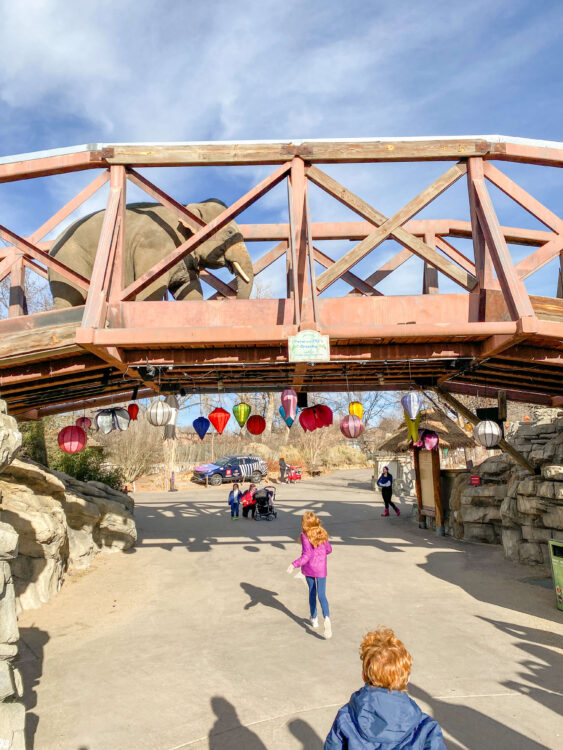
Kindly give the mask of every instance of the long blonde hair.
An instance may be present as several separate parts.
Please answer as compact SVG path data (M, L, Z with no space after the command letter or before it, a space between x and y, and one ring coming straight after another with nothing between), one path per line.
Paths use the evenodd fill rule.
M329 538L327 531L323 527L319 518L313 511L307 511L303 514L302 521L302 532L306 535L313 547L317 547L327 542Z

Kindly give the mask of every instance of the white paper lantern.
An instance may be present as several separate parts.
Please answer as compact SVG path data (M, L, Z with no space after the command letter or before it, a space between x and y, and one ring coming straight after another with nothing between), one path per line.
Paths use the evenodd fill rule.
M124 431L128 428L130 421L130 416L128 411L124 408L117 408L113 410L114 414L114 428L119 431Z
M114 428L114 421L113 416L112 409L102 409L96 413L95 417L94 422L96 429L105 434L109 434Z
M167 424L171 416L172 411L169 405L162 401L155 401L149 408L147 412L147 421L154 426L162 426Z
M491 448L498 444L502 437L501 427L496 422L489 420L484 420L476 424L473 430L474 437L477 442L487 448Z
M423 399L419 392L413 390L401 398L401 403L405 411L411 420L414 420L421 410L423 405Z

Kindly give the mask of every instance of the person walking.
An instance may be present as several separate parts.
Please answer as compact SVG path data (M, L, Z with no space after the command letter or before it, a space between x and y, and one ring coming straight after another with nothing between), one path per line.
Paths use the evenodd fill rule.
M385 507L385 511L380 515L385 516L389 516L389 505L393 508L398 517L400 514L400 509L391 501L392 493L393 478L389 471L387 466L384 466L381 474L377 482L378 487L380 487Z
M288 466L287 465L284 456L282 456L279 460L280 476L280 480L281 484L286 482L285 477Z
M317 595L319 600L324 620L324 635L326 639L331 638L332 634L329 606L326 595L327 555L331 553L332 549L327 531L323 527L319 518L314 512L306 511L302 518L302 532L300 538L302 546L302 555L290 564L287 570L289 574L293 572L295 568L301 568L301 572L305 576L309 590L309 603L312 628L318 628L317 603Z
M232 489L229 494L228 502L231 507L231 520L238 520L239 516L239 506L242 495L238 483L234 483Z
M412 665L412 656L391 629L379 626L377 630L367 633L360 646L360 654L364 686L352 695L349 702L339 710L324 746L324 750L370 750L374 748L389 750L400 748L415 750L446 750L441 728L437 721L424 713L406 692Z

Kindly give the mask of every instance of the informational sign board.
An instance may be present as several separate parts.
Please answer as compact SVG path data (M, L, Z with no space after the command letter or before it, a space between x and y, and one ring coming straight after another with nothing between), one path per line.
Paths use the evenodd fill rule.
M551 561L557 608L563 611L563 540L549 540L549 546Z
M289 336L288 341L289 362L325 362L330 361L330 344L328 335L321 334L314 330L304 330L293 336Z
M423 450L419 452L419 461L420 483L422 506L425 513L429 515L435 515L436 511L435 504L435 492L433 470L432 451Z

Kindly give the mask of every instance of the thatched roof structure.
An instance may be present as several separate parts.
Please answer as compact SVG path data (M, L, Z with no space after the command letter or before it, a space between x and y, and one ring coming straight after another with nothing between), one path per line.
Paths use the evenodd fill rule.
M470 437L451 419L441 410L434 408L422 410L419 430L425 429L434 431L439 436L439 447L453 449L465 447L470 448L475 447L475 441ZM410 447L406 425L404 425L378 446L377 451L392 453L406 452Z

